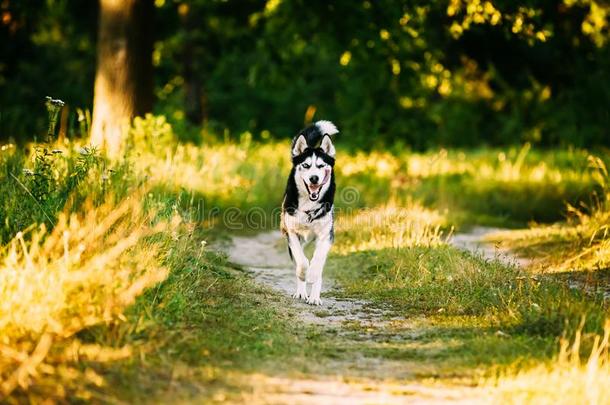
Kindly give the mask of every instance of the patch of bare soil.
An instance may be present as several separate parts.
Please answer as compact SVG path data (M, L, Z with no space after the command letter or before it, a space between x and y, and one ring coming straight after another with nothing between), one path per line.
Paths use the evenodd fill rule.
M227 251L230 261L246 268L251 271L254 279L258 282L288 296L292 295L295 291L296 285L296 278L293 265L288 255L284 239L278 230L273 232L261 233L255 236L236 236L232 238L232 245ZM325 277L323 281L322 293L323 305L319 307L311 306L300 300L294 299L294 306L301 321L326 326L339 326L345 322L354 321L377 323L391 319L389 312L376 308L366 301L342 298L337 297L338 288L333 281Z

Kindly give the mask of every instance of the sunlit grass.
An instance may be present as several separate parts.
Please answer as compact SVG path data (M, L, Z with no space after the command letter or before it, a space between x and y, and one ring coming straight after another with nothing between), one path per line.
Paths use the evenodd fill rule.
M610 403L610 359L608 351L609 347L610 325L606 324L603 335L595 335L589 356L584 362L581 358L581 332L577 331L575 339L570 343L566 338L562 339L560 349L556 358L551 362L516 372L515 374L505 374L489 380L483 384L491 387L495 402L499 403L516 404L604 404Z
M16 391L27 392L30 398L63 398L66 394L87 396L86 385L102 385L104 380L91 369L81 369L78 365L79 359L88 359L101 362L126 357L131 352L128 347L107 347L81 344L75 334L94 325L120 321L123 311L146 289L167 277L167 271L159 262L159 246L150 237L168 227L162 223L149 227L150 219L142 210L136 197L118 205L108 204L95 208L89 205L80 216L61 214L55 227L49 232L42 226L29 232L26 237L21 232L5 246L0 257L0 349L0 387L3 397Z
M44 207L53 221L48 231L36 224L44 220L38 204L25 194L17 194L13 183L1 185L0 204L11 217L3 219L4 233L15 236L3 249L0 277L1 389L18 396L91 399L97 394L88 385L103 391L114 382L128 391L122 361L136 365L127 372L137 375L138 357L150 356L161 365L168 358L199 364L209 362L215 374L226 361L244 369L246 361L270 355L281 357L296 350L272 305L261 299L247 279L225 268L225 260L206 253L201 226L220 225L223 211L238 207L243 222L246 211L255 208L269 214L279 207L290 166L287 141L258 144L245 139L239 142L214 142L200 146L172 143L161 125L157 139L169 144L162 147L133 147L120 161L102 160L83 176L81 185L70 191L64 182L76 162L77 144L65 147L54 168L56 195ZM586 153L580 151L540 152L527 147L508 150L445 151L414 153L406 150L339 153L337 165L336 242L328 267L350 294L384 305L390 304L399 314L440 318L454 329L445 332L447 361L479 368L480 354L457 343L482 341L491 354L484 359L488 365L534 354L528 347L550 350L556 337L585 313L589 316L588 330L598 331L602 314L597 302L586 302L559 284L531 278L527 272L457 251L444 243L455 226L485 218L502 223L518 222L546 211L559 218L566 201L577 202L590 191L604 187L594 173L586 169ZM589 258L587 248L606 243L607 208L581 213L577 228L557 226L572 239L584 234L589 245L578 244L574 250ZM0 168L17 175L31 164L31 158L8 148L0 150ZM145 288L155 285L133 306L129 306ZM120 364L106 368L90 366L108 361ZM154 391L155 381L142 378L143 384ZM176 231L177 217L190 224ZM206 221L211 210L217 220ZM112 370L108 377L98 370Z
M531 150L531 145L527 144L519 149L479 151L472 152L466 151L449 151L442 148L438 153L422 155L414 155L408 162L409 173L413 176L422 178L446 175L467 174L475 176L479 180L491 180L499 182L523 182L551 184L576 181L592 182L592 176L583 170L587 155L585 151L558 151L554 153L547 153Z
M587 199L596 186L595 179L587 169L587 152L575 150L545 152L533 150L528 146L506 150L446 151L415 153L406 150L359 152L341 152L340 144L336 168L338 191L335 202L337 207L373 207L386 205L390 202L403 206L415 200L442 213L452 224L461 225L474 222L501 225L523 224L530 220L548 221L562 218L566 202L576 204ZM180 145L165 149L163 153L153 153L145 148L133 148L131 159L135 172L150 179L166 193L182 195L182 199L192 205L204 206L208 211L233 207L243 210L258 208L268 213L279 208L290 165L288 150L289 142L254 143L246 139L239 142L214 142L200 146Z
M527 145L521 149L495 150L456 151L442 150L434 154L409 155L405 189L425 203L438 209L449 209L453 222L486 224L497 226L522 226L529 221L534 220L542 222L555 221L564 217L566 201L575 204L585 201L597 185L587 169L587 152L577 150L557 151L543 151L531 150Z
M411 202L404 206L390 205L369 209L345 209L337 212L336 231L340 237L338 237L335 246L335 250L341 253L390 248L404 248L418 246L437 246L445 241L447 232L442 231L446 223L446 219L436 211L425 208L418 204Z
M256 206L269 211L280 205L287 175L289 171L289 156L279 144L272 144L253 146L247 143L237 144L225 143L199 147L192 145L180 145L163 156L148 153L143 154L133 159L135 172L147 176L151 184L164 187L166 193L179 193L184 191L195 200L204 200L206 210L234 207L245 210Z
M558 272L605 269L610 266L610 178L604 163L600 158L589 157L591 165L590 176L598 185L599 191L595 200L587 205L578 207L568 206L569 215L568 221L546 226L534 226L528 229L502 232L489 236L489 240L498 243L515 250L521 254L538 258L533 267L537 270L548 272Z

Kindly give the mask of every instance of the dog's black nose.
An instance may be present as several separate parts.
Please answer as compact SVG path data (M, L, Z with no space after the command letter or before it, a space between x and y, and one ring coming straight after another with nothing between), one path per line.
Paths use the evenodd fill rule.
M314 175L310 177L310 182L313 184L317 184L319 180L319 177L316 175Z

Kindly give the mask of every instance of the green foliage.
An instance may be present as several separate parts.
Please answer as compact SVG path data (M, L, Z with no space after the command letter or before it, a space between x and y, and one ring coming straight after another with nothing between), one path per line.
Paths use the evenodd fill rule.
M54 225L56 216L69 203L75 211L78 207L78 202L82 202L88 197L101 201L105 186L109 181L109 172L104 169L105 162L94 148L82 148L78 151L49 151L49 145L36 147L32 158L25 155L20 151L9 151L0 153L0 166L5 179L0 186L0 206L3 213L0 235L0 241L5 242L12 238L16 233L35 223L45 223L49 228ZM78 188L85 179L89 179L85 188Z
M72 112L69 122L70 128L69 134L78 133L76 118L72 108L76 106L90 106L92 102L93 81L95 65L95 46L97 10L92 4L69 0L37 0L19 1L9 0L0 5L3 18L0 27L0 139L28 140L37 137L41 139L40 128L46 128L47 114L43 104L40 100L40 94L54 94L63 100L67 100Z
M156 33L153 60L156 68L155 89L158 101L154 112L166 116L184 140L197 141L211 132L236 137L247 130L256 138L291 136L305 119L328 118L338 121L345 142L359 147L397 142L421 150L435 145L462 146L519 144L525 142L542 145L608 146L609 91L610 47L608 40L609 7L596 0L535 1L531 2L462 0L399 2L387 0L350 2L288 1L218 1L184 0L156 2ZM54 93L69 101L68 134L87 134L87 121L82 111L91 108L97 8L72 0L16 2L3 2L4 28L0 36L0 137L32 137L44 123L43 108L37 108L39 91Z
M145 151L161 155L172 148L175 144L176 137L171 126L164 116L155 116L151 114L146 114L145 117L136 117L133 121L132 125L128 132L127 139L127 149L128 153L132 151L140 152Z
M544 145L573 144L578 146L605 144L607 113L604 106L610 99L607 86L595 86L607 76L608 49L605 42L596 41L593 30L585 31L583 22L593 19L607 25L606 7L593 2L532 3L462 1L440 2L307 2L303 1L250 3L238 11L231 3L183 2L204 24L173 36L173 47L164 47L159 62L164 69L172 69L174 50L183 50L185 34L202 57L201 70L195 76L204 84L210 124L214 130L228 128L235 133L247 130L257 135L266 129L279 136L291 134L304 117L329 117L337 120L352 144L363 145L401 141L417 149L439 144L461 146L509 144L526 141ZM161 94L161 101L182 90L172 79ZM577 61L568 70L564 60ZM181 84L188 85L189 79L179 75ZM168 12L173 6L166 5L160 12ZM181 105L172 104L170 108L180 111Z
M5 171L7 180L0 189L5 188L0 203L5 215L0 233L0 244L9 240L18 232L31 225L44 223L49 227L54 227L56 215L65 208L66 204L71 198L76 210L75 200L94 197L93 190L77 190L78 185L96 169L99 176L102 159L95 147L81 147L77 153L70 151L69 155L62 158L64 150L57 148L58 144L54 144L55 128L58 116L64 104L61 100L57 100L47 97L48 123L48 132L44 142L33 145L33 157L28 157L20 150L14 150L14 144L3 145L0 157L0 165ZM29 160L33 160L32 168L24 168ZM106 181L108 176L104 173L101 181Z
M47 200L49 194L54 188L55 178L54 180L53 163L53 159L54 153L50 151L45 147L36 146L34 169L33 171L23 171L27 174L31 174L32 179L29 183L32 194L39 202Z

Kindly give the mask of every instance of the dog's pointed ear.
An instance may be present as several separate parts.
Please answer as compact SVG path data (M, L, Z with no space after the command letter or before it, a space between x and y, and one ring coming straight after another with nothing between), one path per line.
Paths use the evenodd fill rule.
M295 142L294 142L292 150L292 156L295 157L303 153L307 147L307 142L304 135L302 134L300 135L299 135Z
M330 136L326 135L325 135L322 140L320 147L323 151L325 153L330 156L334 158L336 153L335 148L331 140Z

